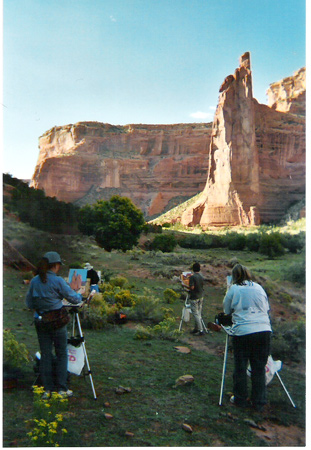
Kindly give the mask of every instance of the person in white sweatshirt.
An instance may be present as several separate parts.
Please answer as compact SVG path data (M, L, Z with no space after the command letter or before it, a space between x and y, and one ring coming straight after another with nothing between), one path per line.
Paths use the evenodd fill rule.
M232 270L232 285L228 290L223 302L224 310L225 314L232 314L232 326L234 361L233 388L234 394L229 401L239 406L245 406L249 405L247 387L247 369L249 361L251 368L251 376L252 388L250 400L252 405L256 410L261 411L263 407L267 402L266 395L265 368L270 351L271 327L269 313L269 304L266 292L258 283L252 281L250 273L247 268L238 263Z

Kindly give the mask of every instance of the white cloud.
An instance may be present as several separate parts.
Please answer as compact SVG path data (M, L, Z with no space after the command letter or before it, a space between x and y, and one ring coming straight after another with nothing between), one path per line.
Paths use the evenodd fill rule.
M117 20L113 17L115 16L110 15L110 19L112 22L116 22Z
M214 111L216 110L216 106L211 106L208 108Z
M213 114L209 112L206 112L198 111L193 113L192 114L191 112L190 117L197 119L209 119L213 118Z

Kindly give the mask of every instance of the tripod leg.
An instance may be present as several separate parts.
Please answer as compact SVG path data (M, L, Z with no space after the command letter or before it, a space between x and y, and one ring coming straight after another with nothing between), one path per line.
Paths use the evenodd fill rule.
M204 319L201 319L202 325L203 328L206 333L209 333L209 331L206 326L203 320Z
M221 387L219 401L219 406L223 405L222 404L223 396L224 385L225 381L226 365L228 352L228 348L229 336L227 333L226 338L225 348L223 365L222 378Z
M185 311L185 306L182 311L182 315L179 327L179 331L181 331L182 325L184 319Z
M293 407L296 408L296 406L291 398L291 397L284 384L282 381L280 376L276 370L276 374L282 386L290 401Z
M95 389L92 376L88 358L87 354L84 339L82 342L82 346L84 353L85 360L87 365L88 372L88 376L89 374L92 389L94 398L96 400L97 398ZM80 336L83 340L83 335L81 326L79 318L78 313L74 313L76 314L76 319L79 331Z

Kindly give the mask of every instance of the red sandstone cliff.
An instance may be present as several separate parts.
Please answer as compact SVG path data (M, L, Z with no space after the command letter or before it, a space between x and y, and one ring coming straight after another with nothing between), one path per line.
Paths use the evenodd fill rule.
M136 205L141 208L147 217L161 214L166 209L180 203L202 190L206 182L207 164L207 157L210 139L211 124L144 125L115 126L93 122L86 122L60 127L54 127L39 138L40 153L32 181L32 186L43 189L48 196L55 196L61 200L80 204L93 203L98 199L109 199L114 193L131 198Z

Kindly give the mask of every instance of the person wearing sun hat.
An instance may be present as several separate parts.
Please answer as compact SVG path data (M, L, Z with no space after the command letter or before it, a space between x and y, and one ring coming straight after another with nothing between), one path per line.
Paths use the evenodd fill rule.
M65 298L69 303L78 304L82 302L82 294L74 291L66 282L63 278L57 275L62 264L60 254L54 251L48 251L41 259L37 267L37 274L31 281L29 289L26 296L26 304L30 309L34 310L34 321L36 329L41 353L40 366L40 373L45 391L43 398L49 398L52 391L57 390L62 397L69 397L73 395L72 391L68 389L67 380L68 352L67 351L67 328L66 324L57 329L49 327L49 324L44 323L44 315L51 314L59 315L63 307L62 300ZM53 358L52 353L54 345L56 356L56 386L54 386L53 367Z
M91 264L87 262L84 267L87 271L87 278L90 279L90 285L91 283L90 289L91 291L96 290L94 291L99 292L98 281L99 283L99 278L98 274Z

